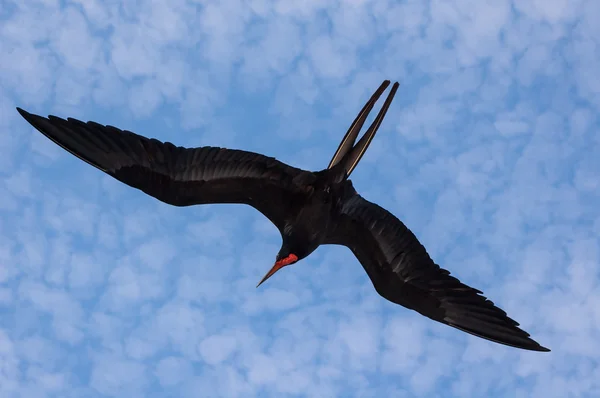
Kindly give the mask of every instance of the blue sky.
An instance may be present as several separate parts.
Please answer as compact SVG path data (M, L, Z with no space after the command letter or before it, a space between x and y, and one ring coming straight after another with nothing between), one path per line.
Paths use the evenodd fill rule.
M591 0L447 1L198 1L0 0L0 397L283 397L287 396L428 397L600 397L600 151L599 2ZM380 298L349 249L323 246L305 260L282 271L256 290L255 285L271 266L281 243L277 229L252 208L221 205L173 208L120 183L65 152L38 133L15 112L15 105L35 113L93 120L185 146L223 146L260 152L299 167L317 170L325 167L356 113L384 78L403 83L376 139L352 177L360 194L392 211L414 231L436 262L466 283L480 289L552 353L530 353L490 343L429 320Z

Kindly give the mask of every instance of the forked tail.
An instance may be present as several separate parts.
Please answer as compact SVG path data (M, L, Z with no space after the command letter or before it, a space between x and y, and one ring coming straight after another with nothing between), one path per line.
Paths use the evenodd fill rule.
M399 86L398 82L394 83L382 108L361 139L354 145L360 131L374 105L390 83L390 80L385 80L366 103L357 116L346 133L328 166L329 170L338 164L346 170L346 175L349 176L357 165L371 142L382 122Z

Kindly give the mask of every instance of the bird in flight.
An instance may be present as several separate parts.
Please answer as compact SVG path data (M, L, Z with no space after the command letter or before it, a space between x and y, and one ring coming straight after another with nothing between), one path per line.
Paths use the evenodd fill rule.
M44 117L16 108L26 121L55 143L77 157L120 181L170 205L183 206L217 203L233 203L250 205L267 217L281 232L282 244L274 264L258 285L265 281L278 271L305 258L321 245L334 244L348 247L362 265L377 292L387 300L416 311L429 318L479 337L510 346L535 351L550 351L535 341L512 319L479 291L464 284L434 262L416 237L398 218L378 205L368 201L358 194L349 178L377 132L399 86L394 83L381 109L362 137L356 141L368 115L391 81L385 80L366 103L351 125L326 169L319 171L307 171L290 166L273 158L247 151L205 146L194 148L186 148L90 121L86 123L73 118L64 119L54 116Z

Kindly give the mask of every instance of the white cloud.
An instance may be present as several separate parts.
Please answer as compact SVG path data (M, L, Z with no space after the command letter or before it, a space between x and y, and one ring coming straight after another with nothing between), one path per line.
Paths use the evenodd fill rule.
M94 359L94 363L90 378L90 386L101 394L112 396L116 394L126 394L129 396L143 396L142 392L147 384L147 370L144 365L137 362L128 360L112 355L99 355Z
M190 363L186 359L175 357L166 357L157 362L155 371L161 385L164 386L172 386L180 383L189 378L192 374L192 368Z
M211 365L218 365L228 358L235 351L237 343L236 339L234 337L225 335L211 335L199 343L198 350L199 352L205 362Z

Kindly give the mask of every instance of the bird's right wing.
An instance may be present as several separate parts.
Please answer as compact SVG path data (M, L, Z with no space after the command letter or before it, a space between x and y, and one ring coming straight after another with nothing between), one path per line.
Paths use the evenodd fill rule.
M327 243L348 246L363 266L378 293L388 300L414 310L432 319L477 336L499 343L519 348L537 351L550 351L530 338L528 333L519 328L517 322L507 316L506 312L496 306L479 291L462 283L449 272L435 264L414 234L397 218L386 210L355 193L347 196L340 209L339 219L335 229L327 239Z
M118 180L166 203L177 206L214 203L239 203L251 205L265 215L281 230L285 219L293 206L305 196L306 184L314 174L287 165L273 158L250 152L212 147L186 148L144 137L131 132L93 122L86 123L72 118L64 119L53 116L42 117L17 108L20 114L40 132L67 151Z

